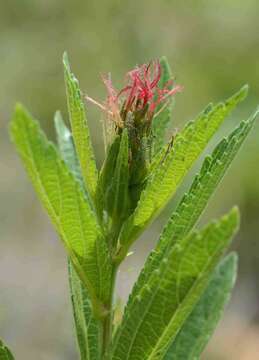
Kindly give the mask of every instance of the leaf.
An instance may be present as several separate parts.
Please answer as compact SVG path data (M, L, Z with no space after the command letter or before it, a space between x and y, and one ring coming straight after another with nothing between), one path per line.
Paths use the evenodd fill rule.
M116 165L117 158L120 146L120 135L115 136L113 142L109 146L107 151L107 155L104 162L98 179L96 195L96 206L99 218L103 221L107 216L107 194L111 185Z
M200 217L206 207L210 198L214 193L217 187L239 150L254 124L258 111L250 119L241 122L237 128L225 139L218 144L211 155L206 157L199 174L195 178L187 194L185 194L163 230L155 250L151 252L139 277L134 286L132 294L136 296L142 287L148 280L152 273L159 265L162 260L166 255L167 251L171 250L173 246L190 232Z
M142 193L136 210L123 227L120 237L121 248L117 259L122 259L127 253L128 249L133 242L144 230L149 223L161 210L175 192L178 186L194 162L201 153L224 119L230 112L247 94L247 88L246 86L224 103L221 103L211 108L207 108L196 120L188 123L181 133L176 136L173 147L169 150L167 155L155 168L152 173L145 189Z
M98 360L101 356L101 347L100 343L101 335L101 329L99 320L95 319L92 309L89 295L86 288L79 278L70 260L68 262L68 268L70 289L76 333L78 345L81 357L81 360ZM55 124L60 153L63 159L71 171L82 184L82 177L80 171L79 165L74 147L72 136L69 130L65 125L59 111L55 115Z
M37 193L54 224L64 243L72 261L81 279L87 287L92 300L96 308L101 306L99 300L106 301L109 296L110 291L109 287L111 272L111 266L107 246L103 238L103 235L94 213L83 192L79 183L73 176L66 165L61 159L52 143L47 140L44 134L40 129L38 123L34 120L30 116L21 105L18 105L13 119L11 125L11 135Z
M68 108L74 141L79 160L80 165L86 188L90 194L94 199L98 176L95 159L91 142L89 130L85 111L85 107L80 90L78 81L70 70L67 54L65 53L63 58L65 81L66 87Z
M129 175L128 152L128 136L127 129L124 129L121 135L115 136L108 149L108 153L100 173L97 186L97 192L96 194L98 214L103 223L107 233L107 240L110 246L117 241L119 231L124 220L128 217L130 209L129 190Z
M168 347L179 331L192 311L205 289L212 273L222 254L230 243L231 239L237 228L238 222L238 214L237 209L233 209L229 214L216 222L212 222L200 232L196 231L188 235L176 246L166 256L141 290L137 297L130 298L121 324L116 334L113 346L113 355L112 360L155 360L162 359L166 352Z
M77 157L73 141L73 139L72 135L70 131L65 124L62 117L61 112L57 111L54 118L55 126L57 135L57 139L58 145L62 159L64 160L68 167L75 177L79 182L83 183L83 181L79 163Z
M202 352L207 344L209 339L213 333L222 315L224 308L229 301L231 292L235 283L237 267L237 256L234 254L230 254L219 264L214 272L210 281L204 293L190 315L185 322L182 328L171 345L169 347L163 360L199 360Z
M4 344L0 339L0 360L13 360L15 359L11 352L8 348L8 347L4 345Z
M173 103L174 101L172 97L166 107L164 107L164 104L159 105L156 113L160 113L153 119L152 124L152 131L154 139L153 142L153 151L155 155L161 148L164 144L165 140L165 134L171 119L172 113ZM160 88L164 88L168 82L173 79L171 70L167 59L164 55L160 60L161 69L162 71L162 75L159 84ZM173 84L167 87L170 91L173 88ZM164 108L161 111L162 107Z
M81 360L96 360L101 359L101 334L102 334L100 321L95 319L94 315L92 311L90 300L86 289L85 287L79 278L70 261L68 266L69 272L69 278L71 297L73 308L73 312L75 324L78 343L79 348L81 357Z
M112 178L111 185L107 192L108 197L107 198L108 209L112 216L115 222L119 222L127 215L128 205L128 194L129 178L128 155L128 139L127 130L124 130L121 136L120 145L118 155L116 160L116 164Z

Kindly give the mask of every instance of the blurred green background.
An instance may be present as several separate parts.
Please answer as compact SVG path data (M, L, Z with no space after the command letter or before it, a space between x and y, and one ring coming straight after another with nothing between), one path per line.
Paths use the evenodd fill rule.
M229 131L240 120L249 116L259 103L259 55L258 0L171 1L167 0L119 1L59 0L0 0L0 173L0 334L10 345L19 359L36 360L65 360L78 359L76 355L66 272L66 256L46 215L42 210L8 137L8 123L16 100L23 102L40 121L50 137L54 139L53 124L53 113L59 108L67 118L61 59L64 50L68 51L72 67L80 81L82 90L93 97L102 100L106 94L100 79L100 73L112 72L115 83L120 87L126 71L138 64L163 55L168 57L178 83L184 85L184 92L177 97L172 128L181 127L183 123L195 116L207 103L228 97L245 83L250 85L250 96L229 118L214 142ZM259 123L253 132L217 192L203 218L203 222L222 213L236 203L240 206L242 214L241 230L233 246L240 254L239 278L230 306L203 359L242 360L258 359L259 354ZM145 257L154 244L160 230L170 210L175 204L175 199L136 245L134 253L123 266L119 276L118 289L120 298L125 301ZM99 111L90 105L88 111L92 134L99 164L103 156L102 137ZM178 194L177 199L191 179L191 174ZM198 163L192 174L199 168Z

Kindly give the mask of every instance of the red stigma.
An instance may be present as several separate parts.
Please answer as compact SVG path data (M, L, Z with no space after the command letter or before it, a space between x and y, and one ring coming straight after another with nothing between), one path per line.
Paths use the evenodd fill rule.
M111 77L102 77L102 78L107 90L107 98L104 106L100 104L97 104L110 115L111 115L117 126L124 127L123 122L129 112L134 113L143 110L147 117L148 122L156 115L156 110L161 103L165 103L171 97L182 90L181 86L177 85L173 87L174 80L171 80L165 84L163 88L159 87L159 83L161 78L162 72L161 63L157 60L137 67L126 74L126 86L117 93L112 84ZM95 103L95 101L88 97L89 100ZM122 114L124 115L122 119Z

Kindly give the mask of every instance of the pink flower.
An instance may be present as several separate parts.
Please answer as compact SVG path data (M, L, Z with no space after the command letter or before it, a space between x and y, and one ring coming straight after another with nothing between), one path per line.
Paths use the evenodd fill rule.
M99 104L94 100L88 97L86 98L100 107L112 117L118 127L124 127L124 122L129 112L133 114L133 115L143 110L143 115L149 123L155 115L159 105L163 103L166 104L166 101L174 95L182 90L181 86L177 85L173 87L173 80L171 80L162 88L159 87L159 83L162 74L162 70L159 61L153 61L148 64L143 64L128 72L126 76L126 86L118 92L114 88L110 77L102 77L108 93L107 98L104 105Z

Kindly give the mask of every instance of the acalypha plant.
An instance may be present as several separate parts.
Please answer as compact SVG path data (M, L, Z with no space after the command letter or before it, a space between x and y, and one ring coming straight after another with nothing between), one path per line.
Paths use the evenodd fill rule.
M206 156L199 172L166 223L154 249L149 255L129 297L121 321L115 321L116 305L115 291L116 275L121 264L127 256L133 243L137 240L173 196L189 170L205 149L208 143L230 112L247 96L248 87L244 87L230 98L215 105L210 104L196 117L173 135L166 144L165 137L171 118L174 99L182 90L182 86L175 84L166 57L137 67L126 74L124 87L119 91L114 88L110 76L102 77L108 93L105 102L99 102L80 92L79 83L72 73L65 53L63 60L68 109L71 130L64 124L60 111L55 114L55 125L57 136L57 146L48 140L38 124L21 104L17 104L10 128L11 136L40 200L47 211L68 254L68 270L73 312L80 360L193 360L199 358L215 328L229 299L235 280L237 268L237 255L233 253L223 256L237 230L239 222L238 208L234 207L230 212L200 229L194 228L207 204L253 126L257 113L247 120L241 121L231 133L220 141L210 155ZM104 119L105 158L100 169L97 168L90 137L85 108L85 104L95 104L102 110ZM9 349L1 343L0 359L15 359Z

